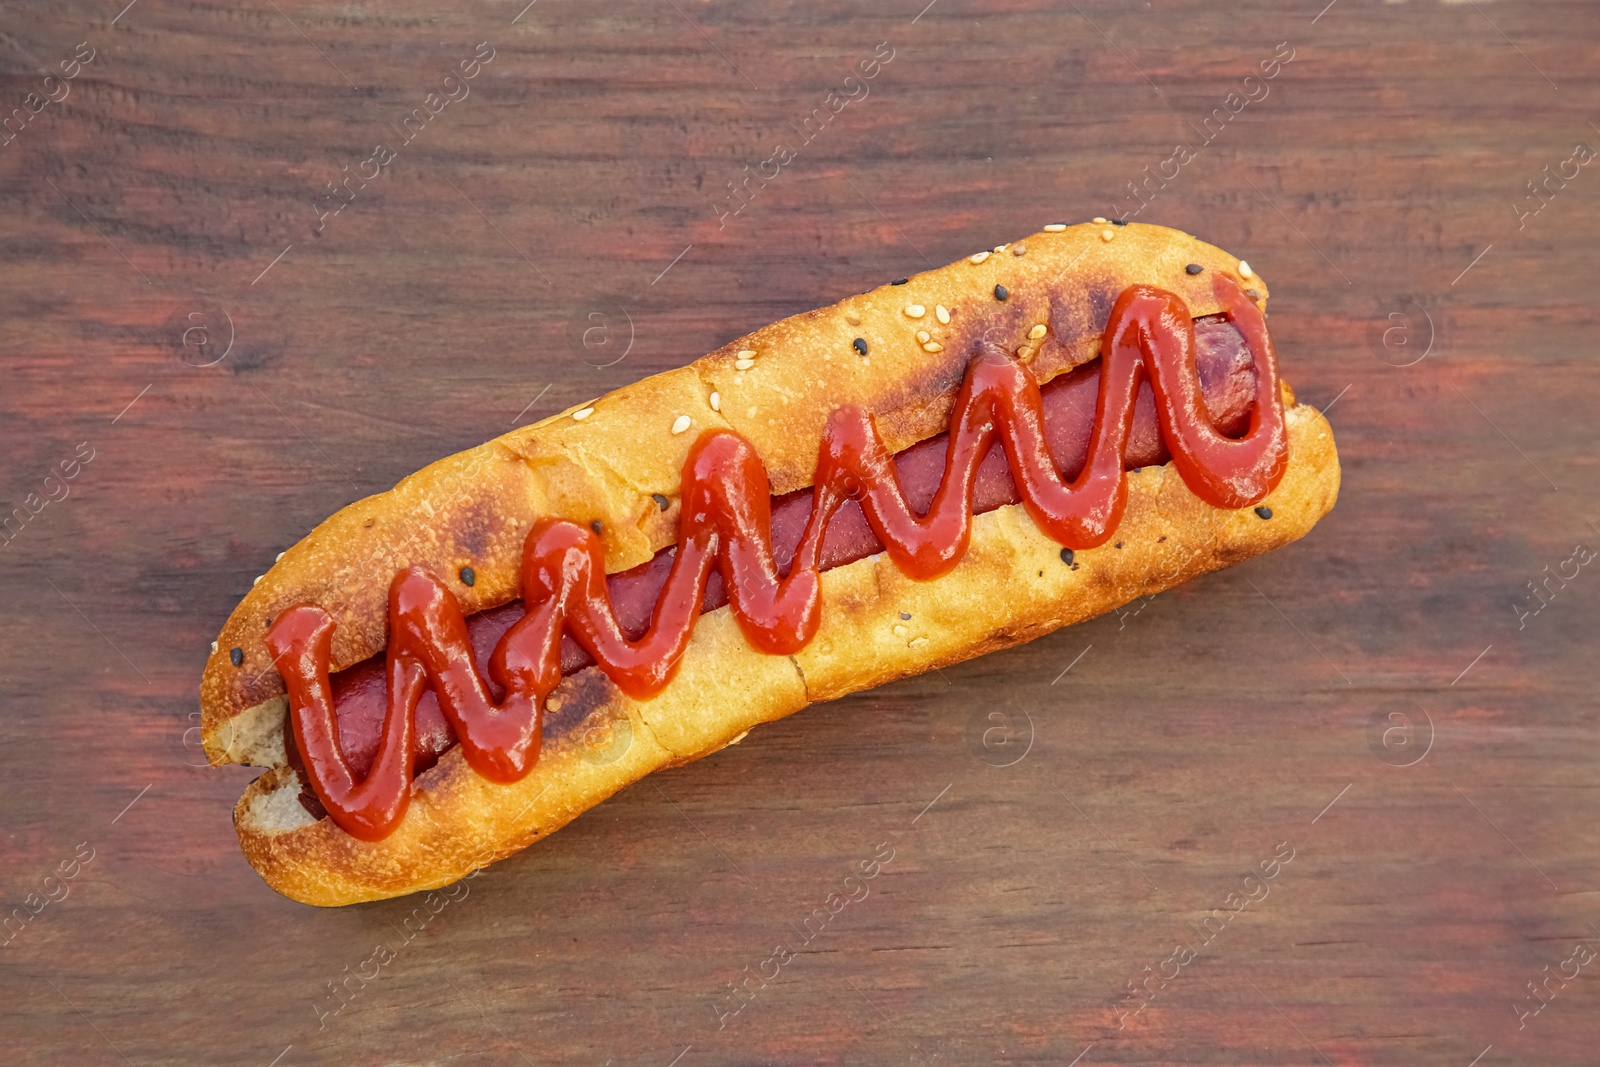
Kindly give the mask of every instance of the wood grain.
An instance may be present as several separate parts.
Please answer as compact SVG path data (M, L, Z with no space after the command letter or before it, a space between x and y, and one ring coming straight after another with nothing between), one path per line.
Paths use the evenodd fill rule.
M0 1044L34 1064L1025 1063L1592 1063L1596 966L1529 992L1600 933L1594 644L1600 584L1574 546L1600 546L1592 429L1597 172L1568 160L1600 140L1594 6L1581 3L1001 3L738 5L716 2L218 5L74 1L6 6L0 80L12 140L0 150L0 515L24 508L0 549L2 891L8 909L58 896L4 934ZM227 816L250 771L205 769L192 728L206 645L254 576L322 517L441 456L700 354L757 326L1064 220L1123 210L1151 169L1141 214L1246 256L1273 284L1272 325L1288 380L1332 419L1345 467L1340 505L1304 542L1028 646L804 712L718 755L627 790L538 847L477 877L435 914L404 900L321 913L276 897L241 860ZM483 41L494 56L407 144L396 129ZM807 144L803 123L883 41L894 55ZM1209 939L1198 928L1283 841L1294 857ZM383 142L395 157L317 232L319 204ZM813 912L880 848L894 851L862 898L820 923ZM782 143L794 157L728 217L729 189ZM758 973L780 943L795 954L733 1015L729 984ZM1578 568L1541 608L1527 583ZM1294 55L1269 81L1245 82L1285 42ZM342 1010L327 985L363 970ZM94 57L59 80L82 41ZM1159 184L1180 143L1191 157Z

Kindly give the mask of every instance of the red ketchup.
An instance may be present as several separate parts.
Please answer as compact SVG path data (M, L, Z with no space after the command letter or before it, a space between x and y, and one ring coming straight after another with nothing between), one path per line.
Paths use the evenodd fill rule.
M629 697L647 699L670 683L699 614L726 603L749 643L776 656L803 649L820 626L820 572L881 551L914 579L933 579L955 567L968 547L973 515L1019 500L1042 531L1068 549L1094 548L1111 538L1126 506L1126 470L1170 460L1191 491L1217 508L1244 508L1262 499L1282 478L1287 445L1274 353L1261 313L1228 277L1217 276L1223 315L1196 323L1178 296L1150 286L1131 286L1114 302L1098 359L1040 388L1028 366L994 345L980 343L961 387L948 432L891 456L867 412L850 404L833 411L825 427L812 488L773 499L764 466L750 443L730 430L708 430L692 446L682 472L678 543L635 569L607 577L601 539L586 525L551 518L536 520L525 541L520 601L464 618L452 591L421 567L401 570L389 589L389 645L384 654L329 677L332 618L316 605L295 606L276 618L266 637L289 694L293 761L312 787L305 805L364 841L382 840L404 819L415 774L455 743L478 775L508 783L527 775L539 757L544 700L564 676L594 663Z

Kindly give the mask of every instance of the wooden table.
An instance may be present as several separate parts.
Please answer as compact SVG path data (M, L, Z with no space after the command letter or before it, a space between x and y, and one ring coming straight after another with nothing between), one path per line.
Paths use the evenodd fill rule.
M1592 3L1261 4L1052 2L739 5L709 2L217 5L71 0L7 7L0 67L12 142L0 152L0 404L8 533L3 560L3 893L9 909L44 891L59 897L8 931L0 977L0 1059L31 1064L513 1064L988 1063L1579 1064L1600 1058L1600 724L1595 695L1600 576L1581 562L1597 545L1595 290L1600 100ZM403 936L415 900L319 912L276 896L241 859L228 812L252 771L205 768L195 739L196 686L209 641L253 577L325 515L442 455L693 357L764 323L1033 231L1044 222L1135 212L1245 255L1273 284L1272 324L1288 378L1336 427L1345 473L1339 506L1304 542L1025 647L806 711L716 756L628 789L550 840L472 880L469 893ZM805 921L858 861L893 851L869 890L804 944ZM745 201L728 192L783 142L795 157ZM380 943L394 956L340 1008L329 984L367 966ZM772 981L732 998L780 944L800 947ZM857 96L806 144L804 123L833 91ZM844 79L876 50L889 56L865 85ZM431 92L467 94L408 124ZM1208 914L1248 896L1225 926Z

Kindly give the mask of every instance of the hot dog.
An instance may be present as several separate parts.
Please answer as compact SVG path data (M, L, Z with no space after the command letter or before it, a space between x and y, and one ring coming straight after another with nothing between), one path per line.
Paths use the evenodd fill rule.
M800 707L1022 641L1300 537L1334 504L1340 475L1330 429L1280 381L1263 311L1268 289L1246 264L1183 233L1155 226L1064 225L764 328L703 358L430 466L388 492L348 506L283 555L227 621L202 679L203 735L211 760L268 766L234 810L243 850L271 885L295 899L327 906L438 887L542 837L644 773L703 756Z

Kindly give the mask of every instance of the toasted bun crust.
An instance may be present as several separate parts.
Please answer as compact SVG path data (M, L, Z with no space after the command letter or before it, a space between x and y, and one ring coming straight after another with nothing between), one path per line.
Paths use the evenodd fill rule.
M882 554L823 573L822 628L795 657L768 656L748 646L726 606L700 616L674 682L650 701L631 701L594 667L565 678L548 701L542 755L529 777L509 786L480 779L455 748L420 776L405 822L381 843L361 842L299 806L299 777L284 763L284 688L262 641L269 619L295 603L315 602L336 619L332 669L342 669L378 653L385 645L387 579L403 567L421 564L443 578L471 565L477 583L455 589L466 613L514 600L523 539L538 515L602 522L609 572L632 568L676 539L678 480L688 448L704 428L731 428L755 444L778 494L809 485L825 417L850 400L870 409L890 450L942 433L975 342L986 337L1014 351L1028 347L1041 383L1095 357L1112 302L1130 284L1153 284L1180 294L1196 317L1219 312L1209 274L1217 269L1239 278L1237 259L1178 230L1090 225L1035 235L975 262L968 259L766 327L703 358L433 464L386 492L348 506L283 555L228 619L201 683L203 738L212 762L246 762L273 768L249 786L234 812L247 858L275 889L307 904L338 905L440 887L553 831L630 782L737 742L752 727L824 700L1016 644L1301 537L1334 504L1340 476L1331 431L1316 410L1298 406L1285 386L1290 462L1268 501L1273 518L1214 508L1192 495L1170 464L1129 474L1129 503L1114 544L1076 553L1071 568L1018 504L976 517L969 550L953 571L931 582L909 580ZM1253 275L1240 281L1264 304L1267 288ZM689 416L695 432L670 433L680 415ZM1050 329L1043 341L1026 336L1040 322ZM664 513L652 494L675 501Z

